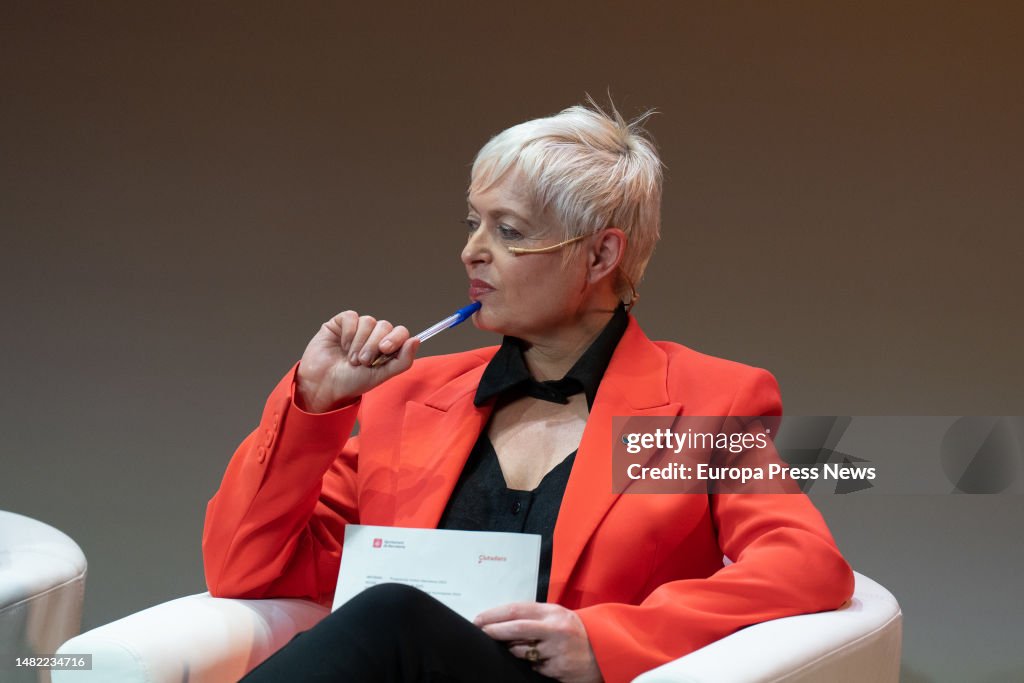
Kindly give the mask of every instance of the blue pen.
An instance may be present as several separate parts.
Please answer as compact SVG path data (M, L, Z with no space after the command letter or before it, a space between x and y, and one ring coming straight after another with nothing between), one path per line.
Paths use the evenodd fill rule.
M458 310L453 314L432 325L419 333L413 337L422 342L445 330L453 327L463 322L481 308L481 303L477 301ZM397 352L386 355L381 355L371 363L370 367L376 367L385 363L398 355Z

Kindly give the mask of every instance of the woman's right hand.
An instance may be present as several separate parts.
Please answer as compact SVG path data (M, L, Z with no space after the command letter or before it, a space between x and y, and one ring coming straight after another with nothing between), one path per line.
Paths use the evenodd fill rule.
M314 413L327 412L355 400L367 391L410 368L419 346L419 340L412 338L404 326L394 327L388 322L348 310L338 314L324 324L308 344L299 365L295 399L301 409ZM379 355L398 352L398 356L376 367L369 367Z

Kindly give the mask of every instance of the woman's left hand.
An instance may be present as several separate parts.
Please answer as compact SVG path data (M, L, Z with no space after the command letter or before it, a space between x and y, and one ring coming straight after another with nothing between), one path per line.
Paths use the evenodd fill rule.
M512 654L519 658L529 660L534 652L537 659L533 666L537 672L566 683L598 683L603 680L582 621L573 611L556 604L547 603L519 602L496 607L482 612L472 622L495 640L506 642Z

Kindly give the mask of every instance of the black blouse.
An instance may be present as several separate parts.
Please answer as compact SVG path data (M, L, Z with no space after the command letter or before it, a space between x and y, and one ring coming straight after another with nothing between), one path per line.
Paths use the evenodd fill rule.
M496 453L484 428L469 457L437 526L442 529L477 530L534 533L541 535L541 548L537 600L546 602L550 577L554 527L576 453L570 453L542 479L536 489L526 491L507 488ZM561 380L536 382L526 368L521 340L507 336L485 370L475 397L478 407L490 400L507 401L526 395L559 403L567 403L570 395L585 392L588 408L592 407L598 387L612 355L628 324L628 315L621 304L602 332Z
M546 601L550 574L554 526L575 455L575 451L545 475L537 487L532 492L507 488L496 453L485 431L478 439L439 523L438 528L449 529L530 533L541 535L540 567L536 600L540 602Z

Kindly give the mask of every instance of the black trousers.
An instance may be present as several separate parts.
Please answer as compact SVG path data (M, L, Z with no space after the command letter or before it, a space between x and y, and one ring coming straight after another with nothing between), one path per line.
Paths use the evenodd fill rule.
M500 683L540 683L555 680L535 672L527 662L513 656L504 644L494 640L473 624L423 591L401 584L383 584L367 589L326 617L310 630L299 633L287 644L242 679L246 683L287 682L378 683L477 683L481 681Z

